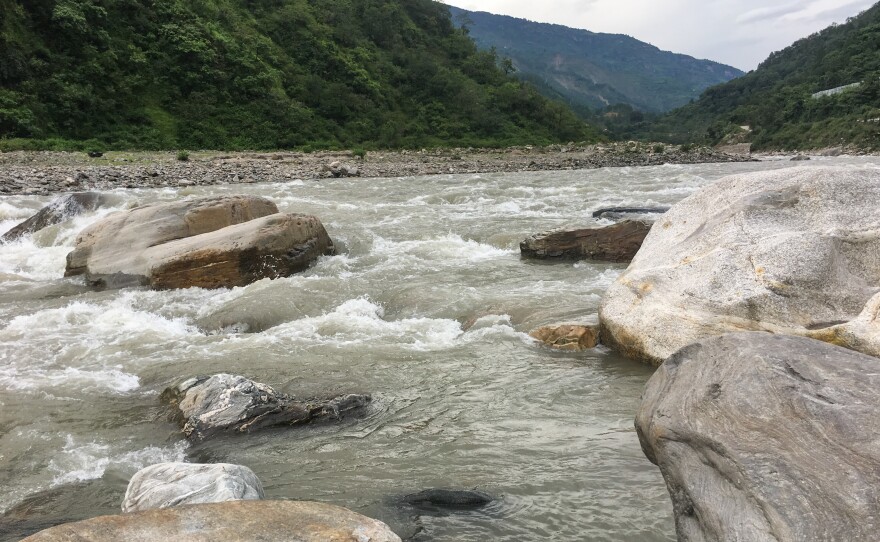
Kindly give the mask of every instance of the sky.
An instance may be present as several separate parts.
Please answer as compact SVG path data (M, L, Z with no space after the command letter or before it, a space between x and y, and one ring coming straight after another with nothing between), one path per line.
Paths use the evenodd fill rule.
M871 6L877 0L539 0L442 0L447 4L473 11L484 11L601 32L626 34L666 50L721 62L748 71L753 69L770 54L835 22L841 23Z

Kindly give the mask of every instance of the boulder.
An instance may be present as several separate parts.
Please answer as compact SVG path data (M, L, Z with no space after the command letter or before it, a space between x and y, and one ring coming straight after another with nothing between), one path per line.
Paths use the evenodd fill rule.
M91 192L82 192L64 195L56 199L26 220L5 233L0 238L0 242L9 243L17 240L25 235L31 234L42 229L68 220L83 213L95 210L102 206L107 204L107 197L101 193Z
M643 222L628 220L606 227L547 232L529 237L520 244L521 253L524 258L545 259L586 259L611 262L629 262L638 251L651 226Z
M26 542L64 542L79 541L100 542L185 540L191 542L228 542L250 540L305 542L401 542L400 538L384 523L334 505L302 501L236 501L230 502L174 507L113 516L104 516L53 527L26 538Z
M243 466L231 464L195 464L178 462L156 464L138 471L129 482L122 506L122 511L126 513L184 505L222 502L238 500L259 500L265 498L261 482L252 470Z
M423 506L453 508L480 508L490 503L494 500L492 496L484 492L475 490L436 488L431 488L414 493L405 495L400 498L401 502L414 506Z
M271 426L300 424L324 418L339 419L344 413L363 408L371 401L370 395L350 394L328 399L298 400L291 396L279 393L266 384L258 383L241 376L225 374L218 374L210 377L193 378L163 391L162 400L170 405L174 411L173 416L180 424L186 437L195 442L203 441L221 433L245 433Z
M661 206L659 207L610 207L598 209L591 214L595 218L609 218L616 219L626 215L630 215L632 214L639 215L662 214L669 210L670 207L666 206Z
M811 337L853 347L872 355L880 355L880 328L875 321L880 300L871 301L880 288L880 171L837 168L791 168L775 171L729 176L709 185L671 208L654 226L631 265L607 291L600 305L601 342L628 356L657 364L680 348L701 338L736 331L762 331Z
M796 155L789 160L792 161L810 161L812 157L805 155Z
M339 161L334 161L329 164L324 166L324 170L330 173L333 177L340 178L338 177L356 176L358 172L357 168L344 164Z
M676 352L654 373L643 393L635 424L645 455L661 469L672 500L678 537L680 542L726 541L791 542L837 540L855 542L876 540L880 522L880 395L880 359L809 339L752 332L705 338Z
M598 326L594 326L571 324L565 324L557 326L547 326L536 329L529 333L532 338L554 349L570 351L581 351L593 348L597 346L599 337Z
M242 286L263 278L277 278L303 270L319 256L333 251L333 244L319 220L312 216L278 213L277 207L268 199L252 196L214 196L146 206L111 215L79 233L75 248L67 257L66 276L84 275L90 284L118 287L132 285L148 285L155 288L174 288L197 287L210 288Z

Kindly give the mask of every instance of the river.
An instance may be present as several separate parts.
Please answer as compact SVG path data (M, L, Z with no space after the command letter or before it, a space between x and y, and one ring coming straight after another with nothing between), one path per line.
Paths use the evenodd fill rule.
M317 500L341 505L386 521L402 534L426 541L544 540L643 541L675 540L671 505L659 470L643 456L633 426L634 411L652 368L622 358L603 348L576 354L552 352L533 343L525 333L538 326L561 322L594 322L602 293L626 266L586 262L547 264L520 260L517 244L528 235L556 227L597 224L589 213L602 205L670 205L724 174L798 165L780 160L774 162L377 179L346 179L113 192L114 206L49 228L24 241L0 246L0 509L0 540L13 540L51 524L118 512L129 477L141 467L160 461L229 462L250 466L262 480L269 498ZM143 203L226 192L258 194L274 200L281 210L320 216L340 252L298 275L227 290L89 290L80 278L62 279L65 259L79 230L110 212ZM187 445L157 400L162 389L190 376L220 372L240 374L302 397L355 391L373 393L374 401L365 414L338 422L217 439L200 445ZM391 497L431 487L479 488L500 498L478 511L419 515L395 506ZM50 201L51 197L9 196L0 198L0 234ZM806 164L880 168L878 157L814 159Z

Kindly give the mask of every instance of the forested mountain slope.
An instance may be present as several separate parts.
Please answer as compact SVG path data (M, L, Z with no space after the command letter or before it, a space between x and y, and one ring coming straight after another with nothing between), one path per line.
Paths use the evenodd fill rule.
M630 134L652 139L717 143L727 140L749 140L755 149L806 149L843 145L880 149L880 8L880 3L842 24L829 27L769 56L756 70L738 79L709 89L695 102L657 120L633 127ZM862 83L836 95L814 98L814 93L853 83Z
M8 146L28 143L10 138L27 138L42 145L68 146L85 141L117 148L207 148L222 149L355 146L498 145L592 139L596 134L566 107L543 98L532 88L503 74L491 53L479 52L470 37L453 25L446 5L428 0L0 0L0 135Z
M708 87L730 80L744 73L734 67L665 51L625 35L597 33L557 25L534 22L519 18L451 8L456 24L465 26L478 44L484 49L495 48L500 56L511 60L520 77L534 82L551 95L558 94L574 106L595 109L617 104L627 104L642 111L663 112L688 103Z

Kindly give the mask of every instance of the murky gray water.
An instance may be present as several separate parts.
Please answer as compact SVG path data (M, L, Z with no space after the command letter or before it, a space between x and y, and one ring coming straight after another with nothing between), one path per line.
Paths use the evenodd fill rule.
M40 232L35 238L0 247L0 515L0 540L14 540L42 526L118 511L128 478L142 466L166 460L229 462L248 465L260 476L271 498L318 500L338 504L384 519L405 536L421 529L414 539L438 541L531 540L657 541L675 539L671 508L659 471L644 458L632 425L634 410L650 369L601 349L583 354L556 354L537 346L524 334L539 325L567 321L593 322L602 293L625 267L581 262L549 265L520 261L517 243L529 234L559 226L591 224L590 211L603 205L669 205L724 174L793 165L780 160L772 163L657 167L605 170L367 180L331 180L173 190L119 191L117 206ZM62 279L65 256L79 230L117 208L193 195L242 192L269 196L282 210L318 214L341 250L300 275L229 290L150 291L141 289L91 292L77 279ZM338 423L264 432L189 446L166 420L157 396L165 387L192 375L235 372L301 396L365 390L377 399L365 416ZM388 496L437 486L479 488L502 498L481 511L417 517L388 503ZM0 197L0 234L52 198ZM837 158L809 163L878 168L876 158ZM475 318L477 324L464 332L460 323Z

